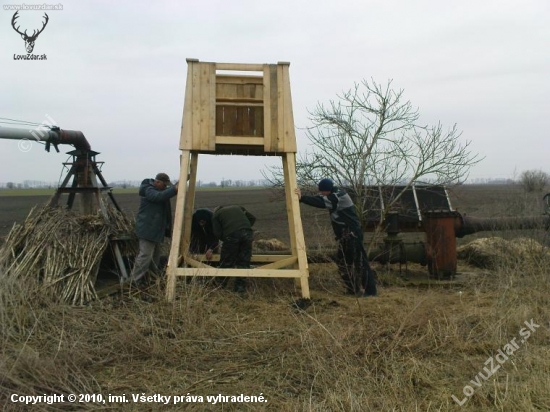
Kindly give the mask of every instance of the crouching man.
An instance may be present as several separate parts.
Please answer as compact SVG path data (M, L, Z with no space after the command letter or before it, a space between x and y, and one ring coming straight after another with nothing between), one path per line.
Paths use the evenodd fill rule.
M255 222L256 218L243 207L234 205L216 207L212 218L213 230L215 236L222 241L222 245L220 255L220 268L234 268L249 269L252 253L253 232L252 227ZM247 284L246 279L238 276L235 280L234 290L239 293L245 293ZM227 278L222 278L222 284L224 288L228 280Z

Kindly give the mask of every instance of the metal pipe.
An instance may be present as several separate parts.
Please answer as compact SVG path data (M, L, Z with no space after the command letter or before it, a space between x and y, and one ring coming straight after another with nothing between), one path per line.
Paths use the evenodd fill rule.
M455 227L456 236L460 238L464 236L483 231L510 230L547 229L550 223L550 216L540 215L542 216L520 217L483 218L479 218L468 216L461 216Z
M418 263L424 266L428 263L426 245L424 242L405 242L401 241L398 243L383 241L385 242L378 242L370 246L368 253L368 260L378 262L383 264L390 263L400 263L411 262ZM313 249L308 249L307 254L308 263L331 263L335 262L335 257L337 253L337 249L325 249L321 250ZM261 255L280 255L291 254L289 249L284 251L259 251L254 253Z
M76 149L86 151L91 150L91 146L81 131L77 131L60 129L56 127L48 128L38 128L33 130L29 130L20 128L12 128L0 127L0 139L23 140L28 140L41 141L46 143L46 150L49 150L49 145L53 144L57 151L57 145L64 144L73 145Z
M368 251L368 257L369 261L375 261L383 264L390 263L399 263L403 264L407 262L411 262L418 263L424 266L428 263L428 260L425 242L407 242L401 241L397 242L385 240L383 243L377 243L371 246Z

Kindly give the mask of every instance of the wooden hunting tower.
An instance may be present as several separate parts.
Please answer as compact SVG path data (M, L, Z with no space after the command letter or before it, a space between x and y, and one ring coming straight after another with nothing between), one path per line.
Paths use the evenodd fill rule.
M195 59L187 59L188 69L180 143L181 157L180 179L171 248L167 271L167 300L174 300L177 276L278 277L299 278L303 298L309 298L308 270L298 197L294 192L297 187L296 176L296 147L289 75L289 63L281 62L277 64L244 64L201 62ZM198 159L199 154L271 155L281 157L285 181L286 201L291 247L291 255L252 255L252 269L231 269L212 267L203 255L190 255L188 251L190 242L192 217L194 205Z

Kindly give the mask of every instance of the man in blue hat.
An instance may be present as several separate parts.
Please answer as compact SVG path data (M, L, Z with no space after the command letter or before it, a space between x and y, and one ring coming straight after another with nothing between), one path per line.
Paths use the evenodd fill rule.
M331 220L332 227L339 245L336 261L340 274L346 287L346 293L353 294L357 296L376 296L377 288L373 270L371 269L363 243L363 232L351 197L344 191L337 188L332 180L324 177L318 184L319 195L313 196L301 196L301 189L296 189L296 193L299 197L300 202L314 207L328 209Z

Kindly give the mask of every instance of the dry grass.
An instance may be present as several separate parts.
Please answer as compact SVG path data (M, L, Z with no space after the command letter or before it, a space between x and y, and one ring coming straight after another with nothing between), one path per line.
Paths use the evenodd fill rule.
M78 393L125 394L131 400L131 394L194 395L265 395L268 403L211 405L206 402L184 405L189 410L357 411L374 410L416 411L481 410L523 411L550 410L550 376L548 270L549 260L525 263L514 259L492 272L480 272L465 266L461 284L425 288L383 287L379 298L359 300L342 295L333 264L311 265L312 305L300 311L292 304L298 295L291 280L253 279L246 298L199 282L179 282L176 302L166 303L161 279L144 294L133 291L79 307L56 304L54 299L38 292L33 285L14 282L11 277L1 276L0 295L1 346L0 359L0 401L6 410L27 410L9 401L11 393L32 395ZM540 326L494 376L488 379L460 409L450 395L463 399L462 389L486 366L485 361L518 334L524 322L532 319ZM162 404L130 403L110 405L114 410L167 410ZM40 405L32 410L74 410L74 406ZM109 405L81 404L79 410L96 410Z
M258 239L253 242L253 250L262 251L284 251L289 249L289 247L279 240L274 238L270 239Z
M525 264L534 263L536 266L540 260L544 261L548 259L549 253L548 249L532 238L523 238L523 237L507 240L500 237L491 237L487 238L479 238L457 248L457 254L458 258L462 259L475 266L489 268L498 268L502 261L509 262L513 260L519 261Z
M403 276L396 276L397 268L376 267L383 284L378 298L360 299L344 296L334 264L310 264L311 305L300 311L295 304L300 295L290 279L253 279L245 298L202 282L179 282L174 303L164 301L164 282L161 278L145 292L131 290L79 307L55 303L58 298L37 287L33 279L19 278L0 273L0 405L4 411L25 411L32 408L9 401L11 394L34 395L80 393L126 396L129 403L33 405L32 411L83 410L157 411L170 409L160 403L132 403L130 394L195 395L264 395L269 402L262 404L229 403L214 405L207 403L180 404L179 409L199 411L369 411L550 411L550 300L548 296L550 257L531 249L516 255L505 253L488 269L477 269L461 261L456 282L413 282L419 276L411 264ZM487 366L485 361L515 337L520 347L486 382L477 375ZM308 238L308 249L320 249L333 239L324 214L315 215L307 230L318 227L318 235ZM530 319L540 326L524 343L519 343L521 330ZM472 386L476 391L460 408L451 396L463 399L464 386ZM476 375L482 387L474 386Z

